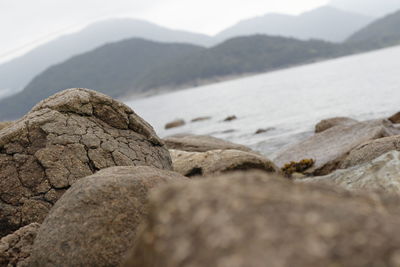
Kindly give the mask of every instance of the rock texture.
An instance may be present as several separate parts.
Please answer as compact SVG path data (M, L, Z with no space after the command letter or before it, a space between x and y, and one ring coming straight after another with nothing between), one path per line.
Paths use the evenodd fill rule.
M156 266L171 267L183 266L200 267L206 266L235 267L268 267L350 266L354 267L369 266L400 266L400 236L396 234L400 222L398 198L379 199L363 195L355 195L335 187L328 187L321 185L296 185L285 179L278 179L259 172L238 173L208 179L201 179L183 185L169 186L157 191L151 198L149 212L145 226L139 235L137 243L124 267L152 267Z
M85 89L70 89L57 94L41 102L33 108L31 112L11 126L0 131L0 236L10 233L24 225L34 222L41 222L57 199L78 179L92 174L98 170L112 166L143 165L148 165L163 169L172 169L170 156L168 151L149 125L125 105L97 92Z
M0 122L0 130L1 130L7 127L11 126L12 122L7 121L5 122Z
M378 139L369 141L360 145L352 150L350 152L339 164L339 168L344 169L365 163L369 162L390 151L395 150L400 151L400 135L395 135L397 136L392 136Z
M178 150L192 152L206 152L212 150L222 150L231 149L245 151L251 151L251 149L245 146L237 144L217 138L210 136L202 135L180 134L165 138L164 141L168 149Z
M9 267L14 266L27 266L26 260L30 255L33 243L40 225L36 223L33 223L23 227L12 234L8 235L4 237L0 240L0 266L5 266Z
M389 118L387 119L393 123L397 124L400 123L400 112L397 113L393 115Z
M351 150L364 142L396 134L398 134L398 130L393 127L391 123L385 120L377 120L348 125L342 125L336 126L315 135L297 144L288 147L277 153L277 156L272 160L280 167L292 161L298 162L304 159L314 159L315 163L313 167L310 171L316 175L324 175L329 173L338 168L338 164L346 155Z
M322 132L335 126L342 125L346 126L347 125L351 125L356 123L359 122L355 120L347 117L336 117L332 118L323 120L316 125L315 128L315 132L318 133Z
M165 129L168 129L180 127L185 125L185 121L181 119L177 120L170 122L165 125Z
M333 183L349 190L368 191L375 191L380 192L400 195L400 151L392 151L377 158L370 162L351 168L344 170L338 170L329 175L326 176L303 179L302 182L320 182Z
M253 153L236 150L216 150L205 152L188 152L176 150L170 150L174 171L189 177L194 176L215 174L238 170L245 170L256 169L263 170L267 172L279 172L279 168L275 166L275 164L265 157Z
M176 173L149 167L114 167L102 170L91 176L79 180L68 190L54 206L39 230L32 252L29 264L33 267L60 266L118 266L127 249L133 246L137 227L146 211L147 195L150 190L157 186L170 182L184 182L188 179Z

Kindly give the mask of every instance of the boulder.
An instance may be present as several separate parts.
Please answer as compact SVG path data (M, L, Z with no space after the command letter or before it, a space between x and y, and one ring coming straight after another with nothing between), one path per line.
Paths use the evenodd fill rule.
M148 165L163 169L172 169L171 160L168 151L154 132L153 128L133 112L129 107L102 94L86 89L71 89L59 93L39 103L25 116L9 127L0 131L0 237L8 234L25 225L35 222L41 222L47 214L54 202L78 179L92 174L101 169L113 166Z
M130 166L126 167L114 167L102 170L91 176L79 180L59 199L39 229L29 261L30 266L44 267L49 266L118 266L127 249L133 246L136 234L136 230L143 217L147 212L147 195L149 191L162 184L184 182L188 179L176 173L145 166L139 167Z
M351 125L356 123L359 122L355 120L347 117L333 117L335 118L326 119L319 122L315 127L315 133L319 133L324 131L335 126L342 125Z
M393 115L389 118L387 119L393 123L397 124L400 123L400 112L397 113Z
M202 135L180 134L164 138L165 145L170 149L185 151L192 152L206 152L212 150L222 150L231 149L245 151L249 152L251 149L245 146L237 144L217 138L210 136Z
M237 120L237 116L234 115L226 117L223 121L225 122L229 122L235 120Z
M261 128L257 130L256 129L255 135L262 134L268 132L272 130L274 130L274 128L272 127L268 128Z
M208 116L204 116L206 117L198 117L191 120L192 124L194 122L199 122L209 120L212 118Z
M344 169L365 163L369 162L390 151L395 150L400 151L400 135L395 135L397 136L392 136L368 141L358 146L349 152L349 154L339 163L339 168Z
M369 162L344 170L338 170L326 176L310 178L301 180L302 182L317 183L323 182L336 184L349 190L364 191L370 191L381 192L400 195L400 151L391 151Z
M40 225L36 223L33 223L28 225L21 228L15 232L4 237L0 241L0 266L27 266L26 260L30 255L33 243L36 237Z
M279 172L279 168L275 166L275 164L268 159L260 155L253 153L236 150L216 150L205 152L188 152L176 150L170 150L174 171L189 177L193 176L204 175L204 176L238 170L245 170L256 169L263 170L267 172Z
M332 186L304 184L294 184L288 180L276 178L261 172L239 172L209 179L198 179L190 183L164 187L151 195L149 212L135 246L123 266L128 267L146 267L161 266L165 267L186 266L198 267L203 266L268 267L349 266L355 267L368 266L400 266L400 236L396 234L400 220L399 198L373 197L362 194L353 194Z
M316 162L310 172L316 175L324 175L329 173L338 168L339 162L353 149L364 142L396 134L398 129L393 128L391 123L385 120L376 120L348 125L338 125L308 138L300 143L289 146L278 152L276 157L272 159L280 168L286 164L292 162L299 162L304 159L312 159Z
M0 122L0 130L4 129L5 128L10 126L13 122L6 121L4 122Z
M165 129L168 129L180 127L185 125L185 121L181 119L177 120L170 122L165 125Z

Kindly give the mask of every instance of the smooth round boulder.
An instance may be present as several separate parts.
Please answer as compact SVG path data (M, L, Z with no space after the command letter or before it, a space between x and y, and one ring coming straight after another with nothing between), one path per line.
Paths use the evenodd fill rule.
M174 171L189 177L196 176L204 176L240 170L247 170L256 169L274 173L280 173L279 168L272 162L268 159L260 155L253 153L236 150L214 150L206 152L188 152L176 150L170 150Z
M75 182L79 179L111 166L136 166L143 165L152 166L162 169L172 169L169 153L150 125L133 112L129 107L107 96L88 89L70 89L61 92L39 103L25 116L8 127L0 131L0 237L12 232L24 225L34 222L41 222L57 199Z
M329 129L335 126L341 125L345 125L346 126L354 124L358 122L359 121L346 117L333 117L335 118L326 119L319 122L315 127L315 133L319 133Z
M79 180L59 199L39 229L29 261L30 267L63 266L118 266L128 248L133 247L137 228L147 211L147 195L150 190L163 184L184 182L189 179L176 173L145 166L141 167L127 166L129 167L114 167L102 170L91 176Z
M362 194L354 194L333 186L298 184L260 172L239 172L209 179L198 179L186 184L163 187L153 193L150 198L150 209L143 228L138 237L138 241L123 267L152 267L156 266L171 267L183 266L200 267L206 266L233 267L270 267L349 266L357 267L372 266L400 266L400 236L396 234L400 220L399 198L373 197Z

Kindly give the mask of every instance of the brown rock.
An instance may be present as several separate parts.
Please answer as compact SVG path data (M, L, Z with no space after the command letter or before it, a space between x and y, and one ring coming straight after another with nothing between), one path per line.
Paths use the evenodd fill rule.
M229 116L222 121L226 122L233 121L233 120L237 120L237 116L233 115L231 116Z
M397 113L393 115L389 118L387 119L393 123L397 124L400 123L400 112Z
M185 121L181 119L177 120L170 122L165 125L165 129L168 129L180 127L185 125Z
M364 142L380 138L394 134L396 130L393 128L391 123L387 121L377 120L348 125L340 125L329 129L323 132L317 134L297 144L288 147L279 152L273 161L280 167L291 162L298 162L303 159L312 159L316 162L311 170L315 175L324 175L329 173L338 168L339 163L346 155L351 150Z
M198 117L191 120L192 124L194 122L197 122L209 120L212 118L208 116L204 117Z
M11 126L0 131L0 237L30 223L42 221L57 198L78 179L92 174L98 170L112 166L143 165L153 166L164 169L172 169L171 160L167 150L148 124L125 105L97 92L85 89L71 89L59 93L41 102L33 108L31 112Z
M268 159L260 155L253 153L236 150L216 150L205 152L188 152L176 150L170 150L174 171L186 176L191 177L191 176L216 174L221 173L238 170L245 170L256 169L263 170L267 172L279 172L279 168L275 166L275 164Z
M185 151L192 152L206 152L212 150L222 150L231 149L245 151L251 151L251 149L245 146L237 144L217 138L210 136L202 135L180 134L181 135L176 135L164 138L165 145L170 149Z
M400 151L400 135L386 137L369 141L362 144L350 151L350 153L339 163L339 168L344 169L365 163L369 162L390 151L395 150Z
M188 179L179 174L150 167L130 167L114 167L102 170L91 176L78 180L56 203L39 230L29 261L29 266L33 267L60 266L118 266L127 249L134 245L137 227L141 221L143 215L147 213L147 195L149 191L162 184L176 182L184 182Z
M272 267L347 266L357 267L366 266L400 266L400 236L395 234L400 223L398 198L380 198L352 194L334 187L319 185L296 185L285 179L278 179L259 172L247 172L227 175L210 179L199 179L186 184L164 187L151 195L149 214L145 222L145 226L139 234L137 243L124 267L146 267L161 266L165 267L188 266Z
M315 133L319 133L331 128L335 126L341 125L345 126L352 125L358 122L359 121L346 117L336 117L332 118L323 120L316 125L315 128Z
M5 121L7 122L0 122L0 130L1 130L10 126L13 122Z
M4 237L0 241L0 266L26 266L26 260L30 255L33 243L36 237L37 232L40 226L38 223L33 223L28 225L21 228L15 232Z
M263 129L258 129L255 133L256 135L259 134L265 133L274 129L275 128L267 128Z

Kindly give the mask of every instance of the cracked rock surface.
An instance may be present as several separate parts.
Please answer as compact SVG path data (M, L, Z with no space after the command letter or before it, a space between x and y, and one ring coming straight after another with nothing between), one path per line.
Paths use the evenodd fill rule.
M33 223L23 227L11 234L4 237L0 240L0 266L5 266L9 267L14 266L26 266L26 260L30 255L31 249L38 230L40 226L38 223Z
M114 166L145 165L168 170L172 168L169 153L150 125L132 111L129 107L107 96L88 89L70 89L61 92L44 100L38 104L25 116L8 127L0 131L0 237L12 232L24 225L42 221L52 206L65 191L80 178L90 175L101 169Z
M128 249L133 246L136 234L136 230L143 217L147 212L147 194L152 189L166 183L185 183L189 179L177 173L146 166L135 167L129 166L125 167L114 167L102 170L93 175L79 180L68 190L54 206L39 230L32 250L31 257L28 261L30 267L63 266L118 266Z

